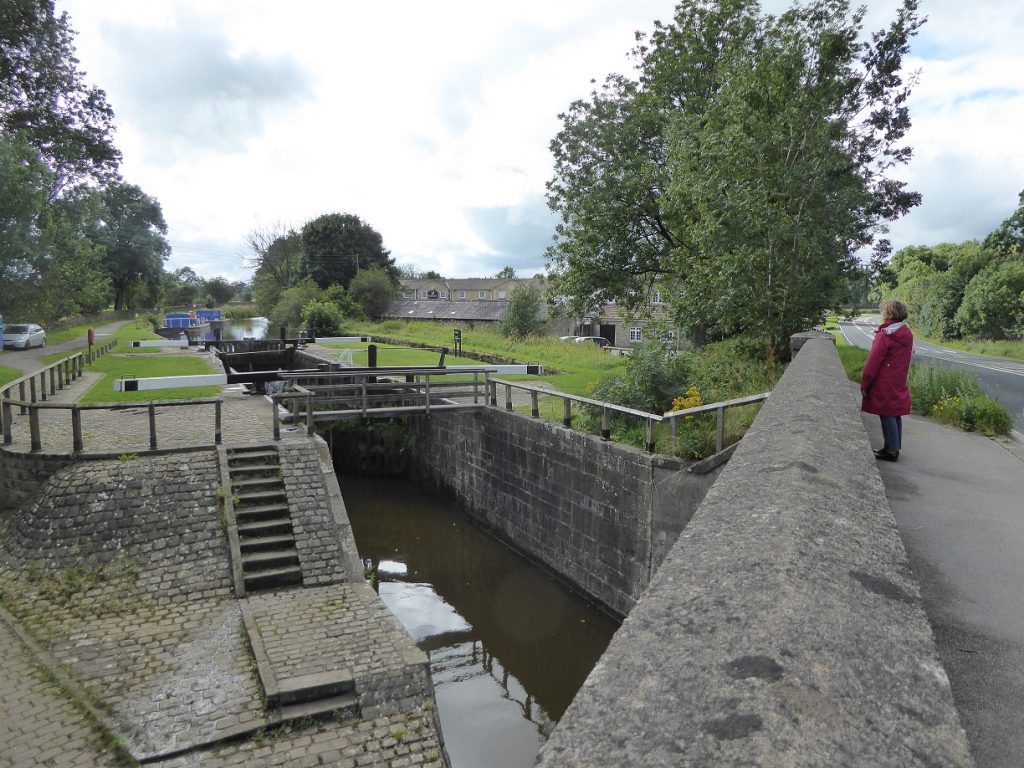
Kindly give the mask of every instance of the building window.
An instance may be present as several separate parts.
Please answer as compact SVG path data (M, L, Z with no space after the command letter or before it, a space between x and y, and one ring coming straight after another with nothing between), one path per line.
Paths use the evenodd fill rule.
M629 327L629 338L631 342L642 342L642 327Z
M652 292L651 299L651 304L656 305L663 303L661 292L657 290Z
M486 291L478 291L478 299L482 300L487 298Z
M440 291L439 294L439 298L442 299L447 299L448 295L447 291Z
M498 300L502 300L506 299L506 292L504 291L499 291L498 294Z
M426 299L429 298L429 291L427 290L421 290L420 294L422 299Z
M466 292L464 291L459 291L459 299L464 300L466 299Z

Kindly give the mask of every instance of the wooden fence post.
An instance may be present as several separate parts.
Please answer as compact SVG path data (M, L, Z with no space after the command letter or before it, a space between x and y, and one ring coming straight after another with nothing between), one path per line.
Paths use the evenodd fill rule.
M0 421L2 421L3 439L4 445L9 445L13 443L12 426L13 417L12 408L6 397L0 403Z
M215 444L219 446L222 442L222 400L218 397L215 402Z
M41 436L39 420L39 407L29 407L31 449L32 452L37 452L41 450Z
M151 400L148 405L149 426L150 436L150 450L157 450L156 416L155 405Z
M280 441L281 437L280 430L280 418L278 410L278 403L277 396L275 395L271 397L271 398L273 433L273 437L275 441Z
M571 427L572 422L571 409L571 400L568 398L563 398L564 408L563 421L563 425L567 427Z
M73 435L73 453L81 453L84 449L84 445L81 418L81 409L77 404L73 404L71 408Z

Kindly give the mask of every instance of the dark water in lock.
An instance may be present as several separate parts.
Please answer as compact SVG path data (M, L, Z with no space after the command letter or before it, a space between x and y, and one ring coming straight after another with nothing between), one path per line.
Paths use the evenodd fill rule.
M454 768L527 768L619 626L538 568L411 483L392 479L343 477L340 484L363 564L378 574L380 596L429 657L445 742Z

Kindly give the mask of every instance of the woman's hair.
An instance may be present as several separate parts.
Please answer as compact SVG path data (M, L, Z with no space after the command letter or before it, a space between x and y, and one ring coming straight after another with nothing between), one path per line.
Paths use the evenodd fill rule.
M880 313L883 320L890 320L897 322L906 320L909 314L907 306L901 301L894 299L888 299L881 302L880 307Z

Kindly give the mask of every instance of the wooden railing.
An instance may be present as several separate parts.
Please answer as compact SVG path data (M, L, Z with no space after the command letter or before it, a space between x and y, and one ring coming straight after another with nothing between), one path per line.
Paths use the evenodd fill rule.
M725 411L730 408L748 405L766 400L771 393L762 393L746 397L669 412L659 415L581 396L551 390L533 385L487 377L490 406L497 406L497 387L504 386L506 410L513 410L512 389L529 391L531 400L531 415L535 418L540 418L539 398L543 396L561 399L563 403L563 426L572 427L572 404L601 409L601 437L605 440L611 440L611 414L620 414L641 420L646 424L646 450L652 454L655 450L655 428L658 423L669 422L673 444L678 440L677 420L713 412L717 414L716 437L716 451L721 451L724 446Z
M281 417L278 404L285 405L292 424L306 422L307 434L312 435L315 423L355 418L386 417L485 407L487 391L487 368L477 370L461 370L455 373L436 369L411 369L405 373L406 381L396 381L393 376L384 381L368 375L345 377L343 371L322 378L323 383L295 384L292 391L273 395L273 421L274 439L279 441ZM351 378L347 383L327 383L331 378ZM452 402L458 398L473 402Z
M82 412L98 410L110 411L149 408L149 450L158 450L156 408L214 404L215 409L214 443L221 444L221 398L155 402L81 405L77 403L51 403L48 399L84 375L86 365L110 352L117 344L117 340L109 340L85 352L76 353L0 387L0 422L5 447L14 443L13 429L14 409L29 417L30 449L34 453L42 450L41 411L65 410L69 412L72 429L72 452L81 453L84 449L82 422Z
M72 432L72 453L80 453L84 451L82 411L110 411L148 409L149 450L158 450L158 442L156 409L200 405L215 405L214 424L214 443L220 445L222 438L222 400L218 398L138 403L101 404L82 405L75 403L65 403L31 402L8 399L0 400L0 406L3 428L3 445L13 445L13 408L20 407L28 413L30 432L30 452L38 452L42 450L42 435L40 423L40 412L44 410L64 410L70 413Z

